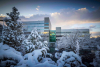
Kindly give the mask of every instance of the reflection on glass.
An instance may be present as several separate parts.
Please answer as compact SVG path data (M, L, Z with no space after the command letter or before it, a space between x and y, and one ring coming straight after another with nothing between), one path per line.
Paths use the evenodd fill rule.
M52 42L56 42L56 31L54 30L50 30L49 33L49 41Z

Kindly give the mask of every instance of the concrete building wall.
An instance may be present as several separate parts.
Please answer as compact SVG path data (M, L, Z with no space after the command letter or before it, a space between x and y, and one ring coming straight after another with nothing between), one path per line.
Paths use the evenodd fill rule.
M48 27L44 27L44 29L46 29L46 30L44 30L44 32L49 32L49 30L51 30L51 23L49 17L46 17L44 18L44 23L48 23L48 24L44 24L44 26L48 26ZM48 30L47 30L48 29Z
M61 35L61 27L56 27L56 35Z

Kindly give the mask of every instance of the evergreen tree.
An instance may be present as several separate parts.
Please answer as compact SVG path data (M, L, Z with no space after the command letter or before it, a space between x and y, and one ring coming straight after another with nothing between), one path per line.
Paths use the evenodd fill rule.
M23 41L23 43L25 48L24 52L25 50L25 53L28 53L34 51L35 49L39 49L44 48L48 49L48 42L47 41L43 41L43 40L39 34L38 33L37 29L35 27L31 32L31 33L26 40Z
M17 47L21 45L24 37L23 32L22 23L19 18L19 14L21 13L17 12L19 10L15 7L13 7L12 10L12 12L6 14L10 17L6 17L4 20L6 24L6 26L3 30L3 43L9 45L13 47Z

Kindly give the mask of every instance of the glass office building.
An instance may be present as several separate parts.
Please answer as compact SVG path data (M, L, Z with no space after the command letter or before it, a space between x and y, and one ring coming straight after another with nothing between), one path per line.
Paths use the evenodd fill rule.
M90 36L89 29L61 29L61 27L56 27L56 40L59 40L62 36L66 35L70 35L70 34L78 31L78 33L82 36L79 36L80 39L85 38L85 37L90 38Z
M40 35L41 34L49 34L49 30L51 30L51 24L49 18L50 17L45 17L43 21L23 21L23 24L24 34L27 36L30 34L34 27L36 27Z

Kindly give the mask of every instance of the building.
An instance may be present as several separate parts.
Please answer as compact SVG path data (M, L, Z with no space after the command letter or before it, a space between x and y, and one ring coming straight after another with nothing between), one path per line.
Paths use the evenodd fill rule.
M22 21L23 23L24 35L25 33L26 37L30 34L33 28L36 27L40 35L44 34L48 34L47 38L48 37L49 37L49 30L51 30L51 23L49 19L49 17L45 17L44 20L40 21ZM50 38L48 38L48 39L49 39Z
M70 35L70 33L73 33L78 32L80 34L79 38L81 39L85 37L90 38L90 36L89 29L61 29L61 27L56 27L56 40L59 40L62 36L66 35Z
M50 30L49 33L49 47L56 47L56 41L59 41L60 40L62 36L66 35L69 36L70 34L73 35L77 34L77 32L79 36L78 37L79 39L90 38L90 36L89 29L61 29L61 27L56 27L56 30Z

